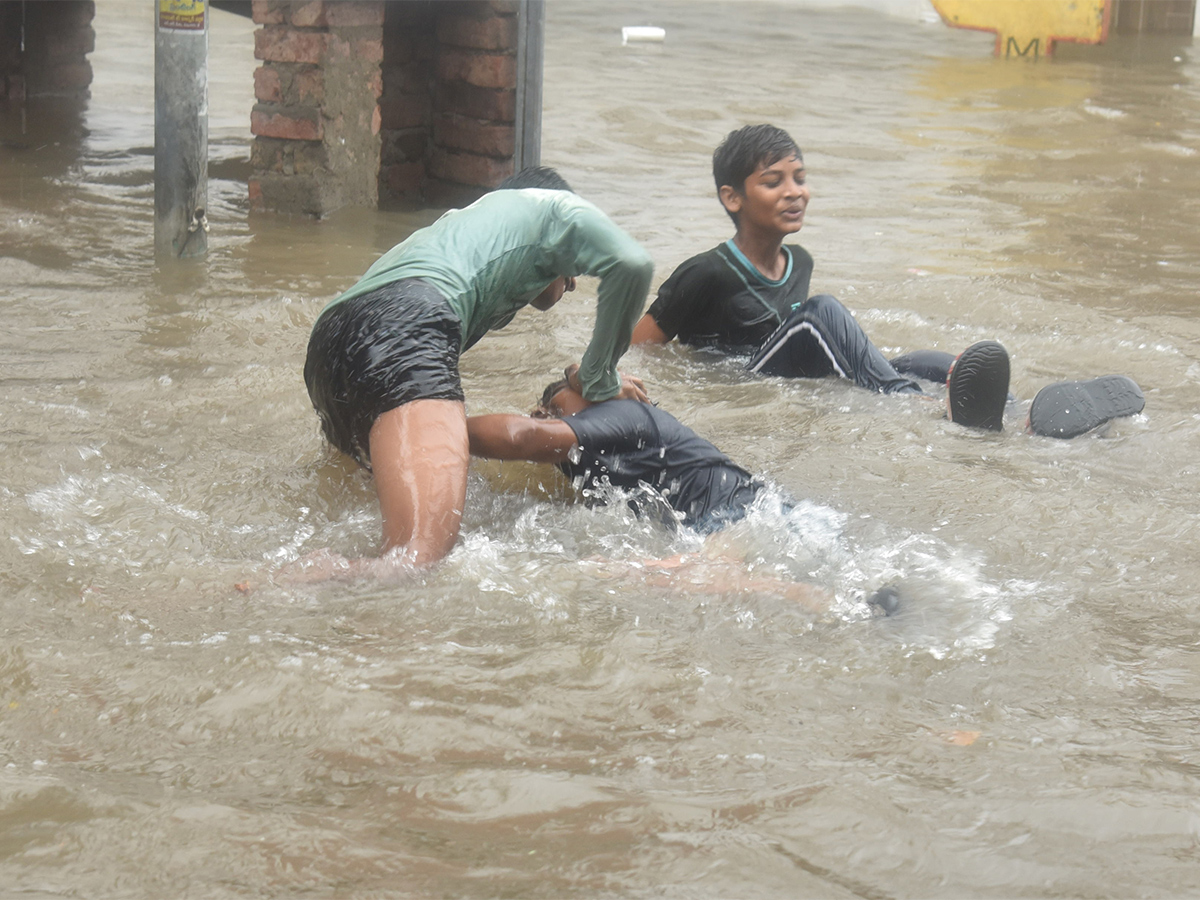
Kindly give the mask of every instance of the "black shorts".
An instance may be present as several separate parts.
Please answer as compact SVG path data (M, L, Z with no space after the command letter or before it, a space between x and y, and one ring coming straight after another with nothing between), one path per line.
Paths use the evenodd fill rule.
M461 322L445 298L432 285L418 279L404 279L335 305L320 316L310 338L304 370L305 383L327 440L369 470L369 433L377 417L408 402L424 399L465 400L458 371L461 337Z

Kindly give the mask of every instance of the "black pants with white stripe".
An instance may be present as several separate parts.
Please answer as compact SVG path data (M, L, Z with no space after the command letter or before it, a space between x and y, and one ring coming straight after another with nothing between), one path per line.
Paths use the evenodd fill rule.
M851 380L860 387L883 393L923 393L917 383L901 375L872 343L849 311L832 295L816 295L799 305L759 349L748 364L748 370L758 374L786 377L821 377L836 375Z

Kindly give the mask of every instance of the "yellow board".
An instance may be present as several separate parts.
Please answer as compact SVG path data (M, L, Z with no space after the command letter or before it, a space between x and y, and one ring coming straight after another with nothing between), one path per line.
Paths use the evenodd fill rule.
M1106 40L1109 24L1109 0L930 0L945 23L953 27L990 31L996 34L995 52L996 56L1035 58L1051 55L1057 41L1099 44Z

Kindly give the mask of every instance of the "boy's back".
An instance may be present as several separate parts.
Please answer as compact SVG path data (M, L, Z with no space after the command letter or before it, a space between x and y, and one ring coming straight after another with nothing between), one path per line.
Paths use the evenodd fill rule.
M597 316L601 332L618 331L617 324L635 314L630 308L643 301L653 264L646 251L590 202L568 191L524 189L493 191L465 209L450 210L431 225L416 232L381 256L355 285L332 303L364 294L400 278L419 278L433 286L450 304L463 323L463 348L471 347L483 334L505 324L555 277L564 274L604 274Z
M604 481L623 489L636 489L642 482L660 492L674 509L683 514L685 525L712 525L714 517L725 521L740 518L758 491L758 482L710 442L702 438L670 414L652 405L627 400L615 400L593 405L573 415L561 418L574 432L581 452L558 465L569 478L582 480L584 488L593 488Z

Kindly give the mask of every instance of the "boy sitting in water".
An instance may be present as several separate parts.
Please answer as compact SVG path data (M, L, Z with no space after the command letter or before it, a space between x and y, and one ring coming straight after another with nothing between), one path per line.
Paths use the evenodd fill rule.
M753 353L748 369L756 373L789 377L820 377L836 374L868 389L888 393L924 394L918 383L897 371L871 342L848 310L831 295L808 296L813 264L811 255L798 244L784 244L785 239L801 230L810 196L802 154L796 142L783 130L771 125L754 125L729 133L713 154L713 171L718 198L736 227L733 238L682 263L660 287L657 298L635 328L631 343L664 343L675 338L692 345L713 347L732 353ZM1008 357L997 342L982 342L966 350L951 387L950 418L960 424L999 430L1008 388Z
M786 377L842 376L867 389L887 393L923 394L914 376L946 385L948 418L962 425L1000 431L1008 398L1009 362L1006 350L997 341L976 342L958 357L926 350L889 361L876 348L847 309L831 295L807 296L814 262L804 247L783 242L802 228L810 196L802 154L792 137L773 125L753 125L729 133L713 154L713 171L718 197L736 227L731 239L682 263L660 287L657 298L635 327L633 344L664 343L676 338L685 343L750 355L749 371ZM1141 392L1132 381L1119 375L1093 381L1064 383L1043 389L1031 410L1030 426L1037 433L1064 438L1085 432L1117 416L1141 411Z

